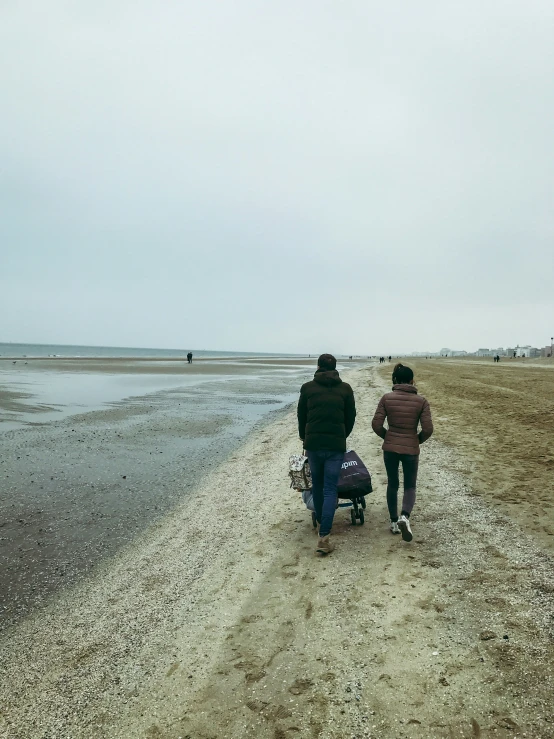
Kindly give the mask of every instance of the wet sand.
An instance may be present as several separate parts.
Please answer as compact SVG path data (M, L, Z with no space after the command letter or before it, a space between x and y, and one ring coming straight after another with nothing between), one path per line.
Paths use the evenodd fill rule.
M0 493L0 630L13 624L60 590L68 587L135 538L154 521L190 495L209 470L227 458L249 431L296 398L299 384L311 376L313 367L306 362L264 361L261 368L240 362L204 362L183 378L170 375L171 388L155 392L157 386L166 380L166 364L156 363L154 377L151 364L127 360L97 363L93 360L72 363L76 387L67 376L65 360L48 361L48 372L40 360L31 372L25 367L27 394L4 389L0 408L13 424L0 423L2 493ZM47 400L59 393L64 401L82 391L81 380L96 391L83 399L84 407L37 403L34 393ZM152 392L109 403L101 403L102 394L114 390L102 382L110 378L113 366L117 368L115 396L134 394L152 380ZM217 519L220 494L215 490L213 502L202 514ZM7 376L0 371L0 382Z
M184 376L188 374L238 374L253 367L266 369L277 368L295 368L316 365L316 358L312 357L282 357L216 358L212 357L195 359L189 364L186 360L167 358L69 358L41 357L43 358L0 358L0 371L4 369L50 371L64 372L68 371L81 372L103 372L180 374ZM350 365L357 366L365 361L361 359L340 359L339 364L345 367Z
M284 411L241 441L224 463L207 470L193 492L88 577L9 629L0 641L0 738L5 739L109 739L275 739L416 738L553 739L552 707L554 654L552 558L541 541L475 489L470 468L459 469L456 448L442 440L441 401L426 387L437 417L437 435L423 446L417 504L412 519L415 540L409 545L389 533L380 440L371 433L370 421L380 395L390 387L375 367L346 374L356 391L359 414L351 441L373 473L374 491L368 498L365 526L351 526L347 511L338 510L333 535L337 548L329 558L316 557L312 519L287 481L287 457L298 449L294 409Z
M195 360L191 365L181 359L57 358L45 358L18 360L0 359L0 432L9 423L20 421L36 423L52 420L88 410L101 408L111 401L120 401L125 398L183 386L196 386L212 380L239 379L249 380L258 378L264 380L273 377L277 381L282 377L309 377L313 372L315 358L259 358L210 358ZM340 367L360 366L361 360L340 360ZM36 414L35 418L24 418L19 414Z

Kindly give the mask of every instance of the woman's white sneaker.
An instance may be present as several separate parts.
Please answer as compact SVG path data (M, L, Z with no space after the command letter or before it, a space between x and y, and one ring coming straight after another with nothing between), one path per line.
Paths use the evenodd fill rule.
M390 530L392 534L401 534L400 530L396 521L390 521Z
M398 527L402 535L403 540L409 542L412 540L413 536L410 525L409 520L406 516L402 515L398 521Z

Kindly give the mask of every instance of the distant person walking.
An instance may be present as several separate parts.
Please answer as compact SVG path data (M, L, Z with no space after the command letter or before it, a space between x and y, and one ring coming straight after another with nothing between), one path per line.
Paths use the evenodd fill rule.
M390 529L393 534L401 533L405 542L413 539L409 518L415 503L420 444L426 441L433 433L433 426L429 402L422 396L418 395L414 382L414 373L410 368L399 363L394 368L392 376L393 386L392 392L385 394L380 400L372 422L373 431L384 440L382 448L388 481L387 488L387 502L390 518ZM397 498L399 487L399 467L402 463L404 483L404 493L400 518L398 516ZM388 422L388 430L383 426L386 418ZM418 424L421 424L421 430L418 434Z
M319 537L316 551L323 554L329 554L334 547L329 540L337 502L337 486L346 448L346 439L350 434L354 426L356 414L354 394L350 385L342 381L336 369L336 358L329 354L322 354L318 359L318 366L313 380L302 385L297 410L299 434L308 458L312 477L312 491L316 517L319 524Z
M189 352L187 355L187 360L189 364L193 362L192 361L193 356L192 352Z

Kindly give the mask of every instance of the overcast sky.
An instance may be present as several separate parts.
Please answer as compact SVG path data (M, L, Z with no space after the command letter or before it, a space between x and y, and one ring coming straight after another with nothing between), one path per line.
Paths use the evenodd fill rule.
M554 333L554 3L550 0L400 0L388 3L371 0L155 0L3 1L0 6L0 341L298 352L369 353L547 344Z

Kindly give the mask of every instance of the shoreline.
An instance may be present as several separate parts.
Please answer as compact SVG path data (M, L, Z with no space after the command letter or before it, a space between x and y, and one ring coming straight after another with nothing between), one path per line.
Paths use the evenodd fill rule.
M222 354L222 355L192 357L193 361L189 364L186 355L180 357L140 356L39 356L25 356L21 355L7 356L0 355L0 365L4 362L25 363L29 362L36 363L43 361L47 363L80 362L87 363L104 362L108 364L124 362L135 363L180 363L191 367L197 364L207 364L211 362L244 363L276 364L281 363L303 365L307 363L315 364L317 359L315 355L259 355L239 356ZM353 358L345 357L337 357L337 362L342 365L357 364L373 361L369 357L361 356L353 356Z
M5 356L0 355L0 361L14 361L19 362L23 360L35 362L39 361L52 362L78 361L87 362L152 362L177 362L188 364L186 354L180 357L162 357L154 355L134 356L88 356L70 355L42 356L38 355L32 356L21 355ZM269 362L278 361L289 361L288 355L260 355L238 356L221 354L223 355L194 357L191 364L215 361L228 361L247 362L252 360ZM291 355L290 360L302 363L310 359L309 355L304 356ZM310 358L315 361L315 357Z
M312 360L206 360L191 364L179 361L135 359L82 359L59 359L44 361L40 359L26 363L0 362L0 434L10 423L10 429L29 423L45 423L88 411L97 411L123 401L128 401L158 392L177 390L181 387L192 387L211 383L216 391L216 383L239 382L259 384L273 379L276 387L282 387L286 378L292 380L295 375L300 378L311 374L313 364Z
M4 482L0 505L0 590L3 595L0 611L0 629L9 627L42 603L79 581L105 559L111 558L152 523L194 493L207 471L224 462L253 430L262 428L295 398L296 376L276 378L272 373L266 379L253 376L246 380L239 374L222 380L210 376L200 385L182 386L107 404L95 410L85 409L57 420L2 431L3 451L0 467Z
M220 392L228 386L243 394L243 390L237 383L254 388L265 383L271 395L273 387L286 389L281 392L296 392L302 381L312 376L315 359L241 359L237 360L216 360L208 359L192 364L162 360L128 359L104 361L104 359L37 361L26 363L0 363L0 433L22 427L47 423L87 412L103 410L125 401L130 403L158 392L178 392L180 388L201 388L200 393L212 387L214 392ZM344 363L340 368L361 366L361 361Z

